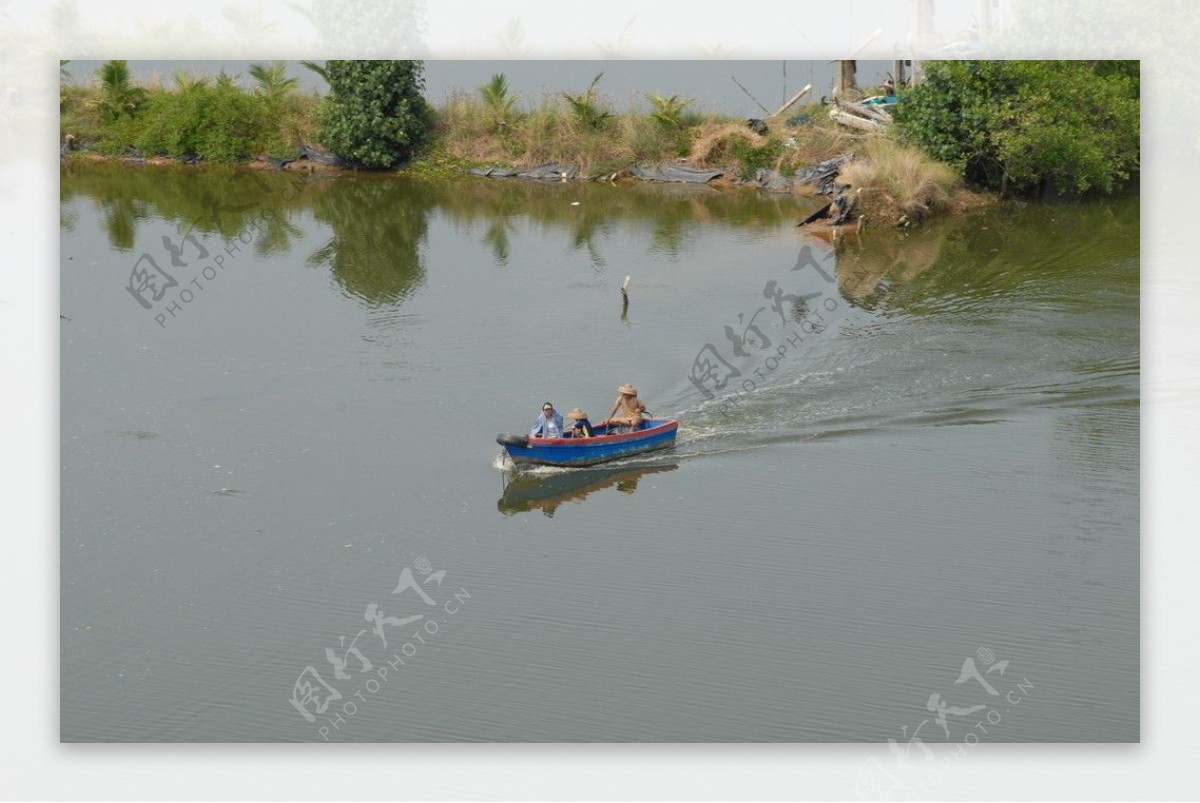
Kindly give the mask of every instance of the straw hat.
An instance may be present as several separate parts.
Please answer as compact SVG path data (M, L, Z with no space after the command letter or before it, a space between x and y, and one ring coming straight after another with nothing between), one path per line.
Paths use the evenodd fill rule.
M618 389L618 393L624 394L637 395L637 389L631 384L622 384Z
M585 411L579 408L573 408L567 415L567 419L578 420L587 419L588 417Z

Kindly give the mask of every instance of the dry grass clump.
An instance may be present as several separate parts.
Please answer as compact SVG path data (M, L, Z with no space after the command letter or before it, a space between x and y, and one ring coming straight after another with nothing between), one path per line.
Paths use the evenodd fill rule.
M704 122L696 128L688 157L688 163L700 167L723 167L735 162L739 144L744 148L760 149L767 144L768 139L750 130L745 123L723 122Z
M653 164L682 160L693 166L725 169L750 178L759 167L788 173L856 149L866 136L848 131L819 116L815 122L788 127L779 120L770 120L767 134L757 134L743 120L718 117L702 118L696 115L671 126L647 113L606 114L599 124L589 123L558 93L548 93L529 109L510 108L501 121L478 93L455 93L436 112L436 141L448 155L468 163L528 167L551 162L574 165L587 175L615 172L636 163Z
M614 172L636 162L657 162L673 160L677 155L679 137L656 122L648 115L636 114L613 115L598 125L590 125L580 119L560 97L548 96L531 111L513 111L503 123L495 120L486 104L473 95L463 93L452 96L436 113L436 137L451 156L473 163L528 167L554 162L576 166L585 174Z
M708 167L729 167L737 165L772 168L787 174L857 149L862 143L863 135L847 131L826 120L819 119L813 123L792 127L770 120L767 135L758 135L742 121L714 121L703 123L696 127L688 160L691 164Z
M865 215L869 221L894 226L904 218L915 223L928 215L946 207L961 183L953 168L933 160L917 149L897 143L885 137L873 137L864 144L856 158L842 169L837 181L850 185L858 194L859 214Z
M789 136L794 135L797 144L794 153L797 167L807 167L858 149L862 146L864 135L858 132L854 132L835 124L822 114L815 123L790 131Z

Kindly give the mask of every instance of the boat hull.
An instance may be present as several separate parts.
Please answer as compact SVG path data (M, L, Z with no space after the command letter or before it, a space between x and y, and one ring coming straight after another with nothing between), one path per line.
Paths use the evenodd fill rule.
M568 467L592 466L633 455L673 447L679 425L677 421L665 419L654 419L647 422L643 429L628 433L609 435L603 426L595 428L595 436L588 438L524 438L502 434L497 440L517 467L541 465Z

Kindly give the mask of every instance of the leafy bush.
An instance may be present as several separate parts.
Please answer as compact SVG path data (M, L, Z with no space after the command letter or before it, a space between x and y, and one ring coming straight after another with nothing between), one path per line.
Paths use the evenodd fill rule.
M1065 190L1110 192L1139 168L1139 106L1136 62L982 61L927 62L925 80L905 94L897 108L897 129L902 137L940 161L953 165L969 180L994 189L1034 190L1049 184Z
M419 61L344 61L330 60L323 67L332 91L320 113L320 140L334 152L344 158L367 167L393 167L408 160L427 139L432 120L429 108L421 94L423 87L423 63Z
M277 150L281 145L274 109L270 101L262 96L245 93L230 82L218 82L212 87L203 82L191 82L176 92L162 92L152 96L141 113L141 129L135 144L147 153L181 157L195 156L210 161L231 162L240 161L265 151Z

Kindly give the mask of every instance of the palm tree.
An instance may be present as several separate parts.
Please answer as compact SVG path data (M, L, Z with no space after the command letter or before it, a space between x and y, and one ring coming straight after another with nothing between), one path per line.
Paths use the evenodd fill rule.
M146 91L134 85L126 60L109 60L96 71L100 81L100 98L98 104L102 119L108 122L114 122L124 115L132 116L146 99Z
M301 60L299 63L306 68L317 74L328 83L329 77L324 64L306 60Z
M182 94L185 94L208 85L208 78L194 75L177 70L172 74L172 79L177 91Z
M691 103L691 99L681 98L677 95L666 97L650 93L647 97L654 107L651 116L658 124L667 129L677 129L682 127L684 109Z
M502 129L509 121L512 108L517 98L509 93L506 77L503 73L494 74L488 83L479 88L479 92L491 114L493 128Z
M283 62L272 62L268 65L252 64L249 68L249 73L257 85L257 91L273 103L281 101L299 86L299 82L297 78L287 76L287 65Z
M569 104L576 120L588 128L598 131L612 117L612 113L601 108L596 88L604 73L600 72L593 80L585 92L577 95L562 93Z
M234 88L236 86L235 81L235 76L231 76L225 72L222 67L219 71L215 81L215 86L220 89Z

